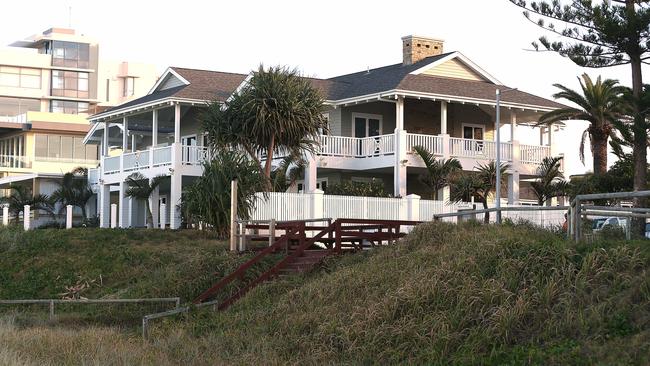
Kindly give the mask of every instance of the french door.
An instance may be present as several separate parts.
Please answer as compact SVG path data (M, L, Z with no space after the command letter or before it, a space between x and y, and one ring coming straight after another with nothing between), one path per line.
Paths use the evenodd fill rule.
M354 124L353 129L354 137L361 138L377 136L381 135L382 125L381 116L369 115L353 115ZM374 139L366 139L361 141L361 143L357 144L357 155L364 156L380 154L379 138Z
M463 127L464 149L468 152L479 153L483 153L484 147L484 126L478 125L470 125L464 124Z
M196 135L186 136L182 137L182 154L183 162L196 163L198 158L197 153L197 139Z

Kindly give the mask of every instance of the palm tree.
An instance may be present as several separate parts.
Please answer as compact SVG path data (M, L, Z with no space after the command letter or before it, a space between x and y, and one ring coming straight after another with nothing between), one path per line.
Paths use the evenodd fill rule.
M600 75L595 82L586 74L582 74L582 80L578 78L582 90L582 94L559 84L553 85L561 90L552 96L557 99L561 98L577 104L580 108L563 108L546 113L539 119L539 124L547 124L567 120L585 120L590 123L589 127L583 132L580 145L579 155L584 165L584 147L587 135L590 139L593 158L593 168L594 174L599 175L606 173L607 169L607 143L609 138L614 135L614 124L624 113L624 106L621 100L625 87L618 85L618 80L608 79L602 81Z
M457 159L453 158L447 160L443 159L436 159L434 155L422 146L415 146L413 149L417 155L421 158L424 163L426 169L426 173L419 176L419 181L428 187L432 192L432 199L434 200L438 199L438 191L449 184L449 182L454 173L462 170L462 167L460 163Z
M538 177L536 181L531 182L531 187L533 192L537 198L539 206L541 206L551 198L564 194L567 189L567 185L563 175L560 169L560 162L563 157L545 157L537 170L536 174Z
M470 172L458 175L452 184L451 199L454 202L466 202L473 197L478 199L482 204L484 209L488 209L488 199L496 189L496 174L497 170L495 161L491 161L486 164L479 164L476 168L477 172ZM500 167L502 177L506 176L506 171L510 165L502 163ZM489 213L485 213L484 218L484 223L489 223Z
M268 180L267 189L271 189L271 175L273 156L280 151L286 151L293 155L301 155L305 151L315 151L320 133L328 128L323 114L324 108L323 99L319 91L313 87L309 79L301 77L297 70L284 67L271 67L266 69L261 65L240 91L223 104L213 102L203 119L203 128L208 134L211 144L220 148L228 147L240 149L248 154L249 158L257 162L260 170ZM265 156L264 166L261 165L260 154Z
M54 202L59 202L61 205L59 212L63 211L67 205L80 208L84 219L86 218L86 203L92 198L93 193L88 184L87 177L89 171L85 168L79 167L70 172L65 173L57 189L52 193L51 198Z
M144 200L146 213L147 214L146 223L147 228L153 228L153 217L149 201L150 196L161 183L166 176L160 175L155 177L150 180L141 174L136 172L128 176L125 181L128 186L125 196L137 199Z
M271 177L272 190L275 192L286 192L297 180L301 178L305 165L304 159L289 155L283 158L279 165L271 172Z
M32 211L43 210L50 214L52 213L53 207L51 198L45 194L41 194L33 195L31 191L27 186L21 185L11 185L10 186L11 193L10 196L0 198L0 202L8 205L10 214L15 217L16 223L19 219L20 214L24 209L24 205L29 205Z

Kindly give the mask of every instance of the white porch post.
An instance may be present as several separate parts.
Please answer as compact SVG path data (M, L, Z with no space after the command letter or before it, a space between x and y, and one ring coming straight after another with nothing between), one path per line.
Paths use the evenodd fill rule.
M119 211L119 228L128 228L130 225L130 199L126 196L126 192L128 189L128 184L124 182L119 182L119 197L118 201Z
M66 229L71 229L73 225L73 206L71 205L66 205Z
M305 171L304 178L304 192L309 192L310 193L315 191L317 187L316 188L317 182L317 166L315 158L313 154L307 152L306 161Z
M441 125L441 135L443 135L448 134L447 129L447 103L446 101L440 101L441 109L440 121Z
M174 143L172 146L172 171L170 177L170 195L168 204L170 215L169 223L170 229L176 229L180 228L181 222L181 215L178 206L181 200L182 186L182 174L180 170L181 166L181 147L179 143Z
M122 149L123 153L126 153L128 149L128 117L124 117L123 120L123 133L122 138L123 136L122 143Z
M406 196L407 204L407 220L412 221L420 221L420 196L415 194L411 194Z
M31 210L30 205L24 205L23 210L23 222L24 230L26 231L30 230L31 226Z
M152 113L152 147L155 147L158 143L158 110L154 109Z
M102 146L102 156L108 156L108 154L109 148L108 150L109 142L109 134L108 136L109 130L109 122L105 120L104 125L103 143Z
M519 199L520 177L519 172L513 170L508 176L508 205L515 205L519 204Z
M324 190L316 189L310 192L311 196L311 207L310 218L315 219L324 217Z
M101 184L99 188L98 196L99 196L100 203L99 207L100 225L101 228L108 228L110 224L110 185L106 184Z
M516 135L516 129L517 119L516 112L513 108L510 111L510 134L511 138L510 141L512 142L516 140L517 140Z
M151 210L152 214L153 228L158 228L159 226L159 187L156 187L152 193L151 194L149 200L149 206ZM150 179L150 184L152 180L153 179Z
M181 107L179 103L176 103L174 107L174 142L176 143L180 143L181 141L180 121L181 117Z
M394 195L397 197L406 197L407 171L406 165L403 163L406 159L406 132L404 129L404 98L400 96L397 100L396 107L396 118L395 141L395 152L394 175Z
M110 226L111 228L115 228L119 227L116 225L118 224L117 219L118 212L117 209L117 204L111 204L110 207Z

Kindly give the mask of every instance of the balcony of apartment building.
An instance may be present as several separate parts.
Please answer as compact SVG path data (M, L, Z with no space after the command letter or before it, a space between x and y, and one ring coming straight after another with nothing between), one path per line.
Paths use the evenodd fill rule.
M423 167L422 162L414 153L414 146L422 146L439 158L457 158L466 170L472 170L477 164L496 159L495 107L440 101L399 98L389 103L384 101L342 107L329 112L331 133L320 137L320 147L316 158L318 167L360 170L392 167L397 163L412 167ZM501 131L500 158L522 174L533 174L544 158L552 155L553 128L530 128L539 116L539 112L524 109L518 110L504 108L501 112ZM539 144L520 144L518 133L526 133L528 139L531 133L539 133Z
M87 143L96 143L100 145L101 156L99 169L91 171L92 176L96 178L96 183L113 184L123 182L129 175L138 172L147 177L177 174L187 176L200 176L202 172L202 164L206 161L208 152L203 135L199 133L200 123L198 119L199 108L178 104L134 113L119 118L97 123L87 138Z

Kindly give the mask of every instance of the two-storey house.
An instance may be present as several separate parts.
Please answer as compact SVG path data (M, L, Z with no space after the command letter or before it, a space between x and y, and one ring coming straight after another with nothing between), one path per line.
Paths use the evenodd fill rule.
M510 131L500 145L501 159L510 166L507 183L507 200L513 204L520 200L520 187L523 192L544 157L557 154L553 141L554 126L537 129L541 143L533 145L519 144L518 130L535 131L531 127L541 114L563 106L558 103L506 86L459 52L443 52L443 41L423 37L409 36L402 39L402 62L392 65L326 79L310 79L326 100L330 134L321 136L319 152L308 157L304 180L299 184L301 190L311 191L339 181L379 179L398 197L412 193L423 194L424 190L416 178L424 169L421 160L411 152L414 146L424 146L440 158L458 158L465 170L472 170L479 164L495 159L497 146L495 140L496 92L501 91L501 121ZM148 95L90 117L93 126L85 142L102 144L102 159L95 183L98 187L101 226L109 226L109 203L118 203L120 227L144 225L143 204L127 199L124 179L135 170L150 178L162 174L170 177L168 184L163 184L153 198L154 221L158 222L157 202L166 202L168 222L173 229L180 225L178 206L183 186L202 173L200 164L207 156L206 142L200 129L199 114L208 101L224 101L244 83L248 75L178 68L168 69ZM108 147L121 143L124 153L110 157Z

